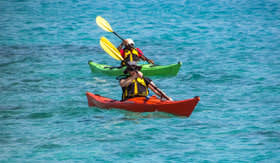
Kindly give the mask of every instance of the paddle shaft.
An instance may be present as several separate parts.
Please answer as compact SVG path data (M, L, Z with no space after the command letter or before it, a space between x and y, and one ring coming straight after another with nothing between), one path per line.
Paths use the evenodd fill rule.
M111 32L124 42L125 40L119 35L114 31L113 30L110 25L108 21L107 21L103 18L99 16L97 16L96 21L97 25L103 29L104 30L108 32ZM143 60L148 62L149 63L155 64L154 63L152 60L150 60L143 55L142 58Z
M157 92L161 94L161 97L163 97L168 100L169 99L165 93L164 93L151 82L150 83L150 84ZM139 74L138 71L136 71L137 75Z
M155 89L155 90L161 94L161 97L163 97L168 100L170 99L164 94L166 93L164 93L159 89L152 83L149 84Z
M117 34L117 33L113 31L112 33L114 34L123 41L125 40Z

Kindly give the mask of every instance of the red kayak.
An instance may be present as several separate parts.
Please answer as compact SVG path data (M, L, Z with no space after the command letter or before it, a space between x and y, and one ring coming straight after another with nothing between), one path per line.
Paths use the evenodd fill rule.
M129 99L125 101L119 101L104 97L88 92L87 93L88 105L106 109L115 108L121 109L134 112L154 112L156 111L169 113L180 116L185 116L189 117L193 111L200 99L198 96L194 97L195 98L179 101L163 101L159 99L155 96L153 96L148 99L144 97L137 97Z

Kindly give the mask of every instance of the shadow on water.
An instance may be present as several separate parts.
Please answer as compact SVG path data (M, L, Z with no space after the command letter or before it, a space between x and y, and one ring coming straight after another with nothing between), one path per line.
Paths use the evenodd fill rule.
M125 117L121 118L124 120L132 120L145 119L149 119L149 118L153 119L158 118L158 119L167 118L172 118L177 117L171 114L160 112L147 112L143 113L137 112L127 112L129 111L125 112ZM183 117L177 116L178 117L182 118Z
M87 114L88 116L89 114L90 118L86 117L85 117L77 122L86 123L90 123L97 120L101 122L114 122L118 121L123 122L127 122L131 121L132 122L139 123L138 120L149 119L169 119L176 118L183 119L187 119L187 117L181 116L176 116L171 114L160 112L146 112L142 113L138 112L133 112L117 109L103 109L94 107L90 107Z
M150 119L162 119L175 118L173 117L180 118L187 118L182 116L177 116L170 114L162 112L143 112L145 113L137 112L133 112L117 109L106 109L106 110L98 108L94 108L95 110L99 110L99 112L102 112L106 114L109 112L113 112L110 114L118 113L119 115L120 116L115 116L114 119L116 118L120 120L125 120L131 121L129 120L135 121L133 120ZM105 116L93 116L96 118L100 119L105 118Z

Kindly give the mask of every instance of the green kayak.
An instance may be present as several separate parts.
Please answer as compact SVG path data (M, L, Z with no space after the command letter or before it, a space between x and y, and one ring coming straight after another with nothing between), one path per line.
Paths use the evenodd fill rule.
M163 66L157 65L148 64L144 64L140 65L142 66L141 72L146 76L175 76L178 72L180 68L182 63L180 62L176 63L178 64L172 64ZM108 75L113 76L117 76L122 75L125 68L125 67L120 68L102 64L99 64L92 61L89 61L88 63L90 67L92 72L97 72Z

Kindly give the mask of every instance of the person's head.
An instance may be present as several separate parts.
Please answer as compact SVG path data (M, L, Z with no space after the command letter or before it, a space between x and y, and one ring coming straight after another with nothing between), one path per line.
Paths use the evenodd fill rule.
M125 70L124 69L124 74L128 74L132 76L133 75L136 73L138 72L136 71L140 71L142 67L137 65L138 64L134 61L130 62L129 62L125 65L127 66Z
M129 38L127 39L125 39L125 43L126 41L125 46L125 47L131 49L129 48L134 48L135 44L133 40Z

